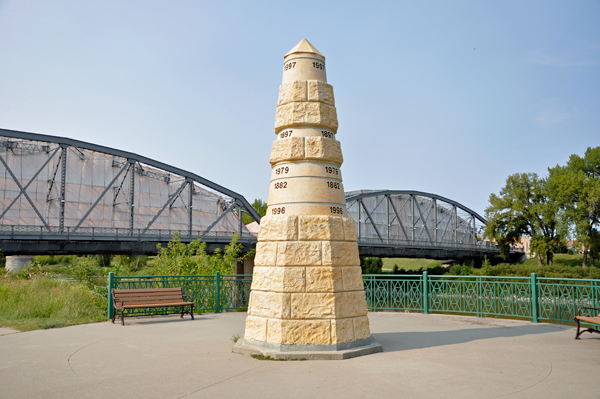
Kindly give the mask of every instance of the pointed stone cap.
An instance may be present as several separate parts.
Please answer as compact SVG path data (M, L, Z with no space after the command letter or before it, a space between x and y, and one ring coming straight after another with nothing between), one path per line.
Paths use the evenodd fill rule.
M325 58L309 41L304 38L293 48L284 56L284 63L292 59L299 58L303 57L316 59L325 62Z

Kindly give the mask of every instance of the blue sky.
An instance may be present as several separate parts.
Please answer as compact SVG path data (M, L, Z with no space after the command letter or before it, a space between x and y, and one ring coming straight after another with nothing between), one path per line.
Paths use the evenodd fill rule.
M571 153L583 154L586 148L600 146L600 1L525 1L297 2L133 1L60 1L0 0L0 128L69 137L134 152L193 172L242 194L249 200L267 197L270 177L269 154L274 135L274 118L284 54L305 37L326 57L328 80L334 87L340 127L338 133L345 159L342 169L346 190L369 189L419 190L445 196L483 214L490 193L499 191L509 174L520 172L546 173L548 167L565 163Z

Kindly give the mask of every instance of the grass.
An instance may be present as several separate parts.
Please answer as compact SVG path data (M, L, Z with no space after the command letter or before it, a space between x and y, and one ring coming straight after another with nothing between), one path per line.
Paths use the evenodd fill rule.
M417 270L421 269L425 270L434 268L443 264L442 261L427 259L396 258L382 258L383 263L382 270L387 271L393 271L394 265L397 265L399 269L412 270Z
M5 327L22 331L53 328L102 321L106 321L106 297L91 290L85 284L75 283L70 283L42 276L35 276L30 279L20 279L5 277L0 279L0 327Z

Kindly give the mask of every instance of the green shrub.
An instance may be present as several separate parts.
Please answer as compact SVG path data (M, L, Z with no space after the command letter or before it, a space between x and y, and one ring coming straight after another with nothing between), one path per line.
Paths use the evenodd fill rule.
M362 270L362 274L381 274L382 270L383 262L381 258L369 257L362 257L360 260L360 265Z

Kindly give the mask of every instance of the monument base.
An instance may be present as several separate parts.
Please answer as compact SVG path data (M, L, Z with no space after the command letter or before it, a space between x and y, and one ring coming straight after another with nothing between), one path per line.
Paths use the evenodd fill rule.
M232 352L250 355L262 355L266 357L270 357L276 360L342 360L375 353L382 352L382 346L372 338L357 342L358 346L353 346L346 349L339 349L334 345L274 345L261 342L250 341L246 343L241 337L234 346Z

